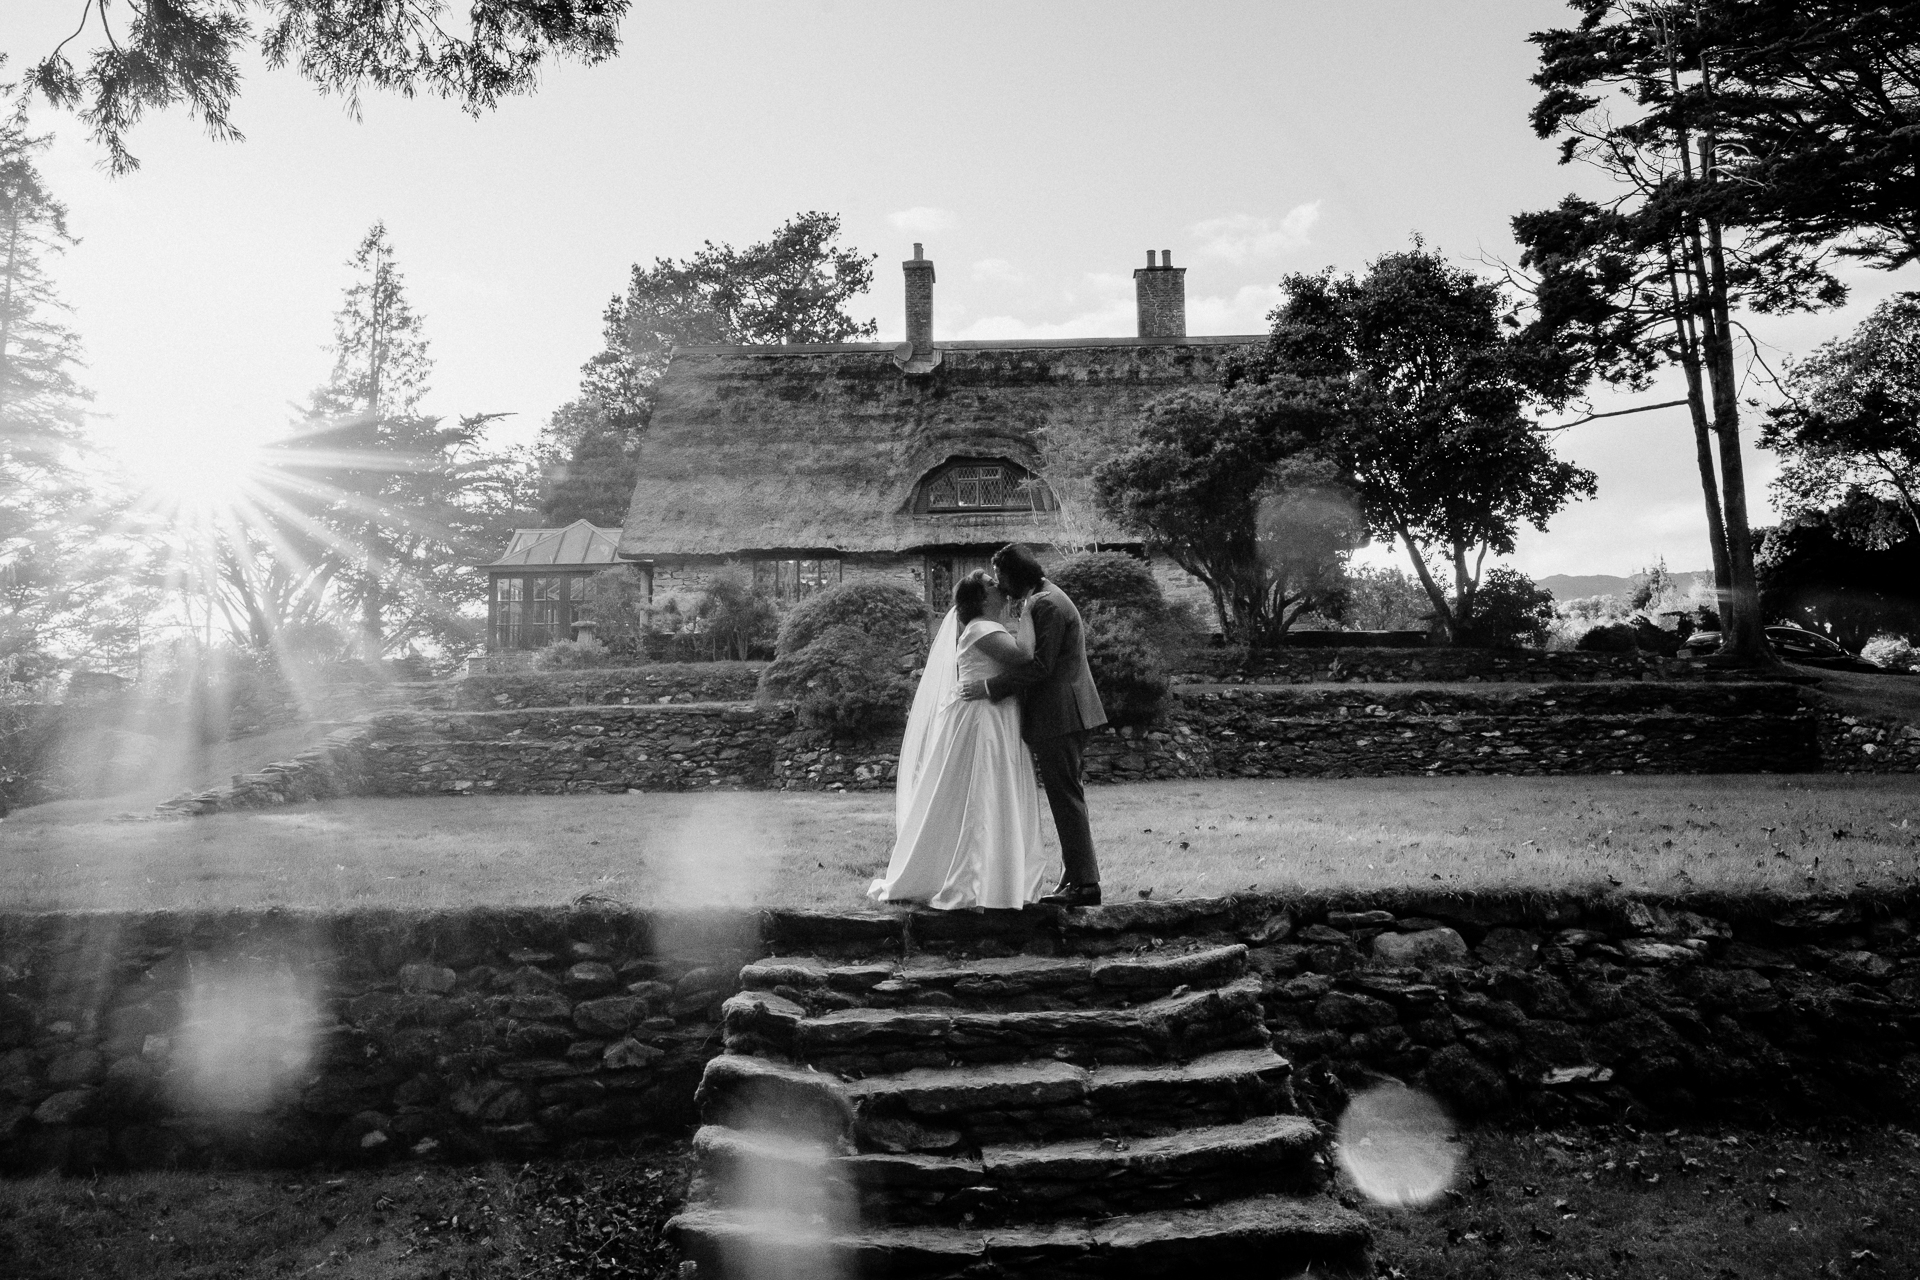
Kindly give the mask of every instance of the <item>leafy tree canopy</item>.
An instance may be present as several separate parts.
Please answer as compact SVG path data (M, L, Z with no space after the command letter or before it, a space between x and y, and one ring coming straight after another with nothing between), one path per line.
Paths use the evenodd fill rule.
M412 95L422 90L455 101L475 116L507 96L531 90L548 58L570 58L591 66L610 58L619 48L618 29L630 0L467 0L462 17L451 17L445 0L144 0L121 11L108 0L73 0L75 32L28 71L28 82L56 105L75 111L107 151L112 172L129 173L140 164L127 148L126 135L149 111L183 107L217 139L240 139L231 111L242 80L238 59L256 47L272 68L290 66L325 92L343 95L357 114L360 93L368 87Z
M1784 510L1801 513L1831 507L1852 492L1862 492L1898 508L1913 536L1920 536L1920 294L1902 293L1880 304L1849 336L1826 344L1790 369L1785 385L1790 399L1770 412L1760 443L1782 455L1786 465L1773 486Z
M1633 115L1616 123L1614 136L1634 150L1677 136L1711 137L1717 176L1709 193L1722 223L1758 228L1782 246L1826 247L1890 268L1920 258L1920 3L1867 0L1658 0L1653 3L1569 0L1580 16L1576 27L1536 33L1541 69L1534 82L1544 90L1531 119L1541 137L1561 135L1568 156L1587 146L1585 125L1607 104L1625 108L1607 89L1625 89ZM1672 73L1675 66L1703 72L1683 77Z
M1468 638L1485 556L1512 554L1521 523L1540 529L1571 500L1595 492L1593 473L1559 460L1527 412L1538 405L1562 402L1576 386L1569 363L1521 331L1499 285L1452 265L1417 242L1411 250L1382 256L1359 278L1326 272L1288 276L1265 358L1249 377L1312 379L1332 424L1322 439L1324 454L1354 486L1373 532L1403 542L1435 612L1456 640ZM1452 594L1431 575L1428 555L1442 556L1453 569Z
M1920 640L1920 536L1912 535L1901 507L1856 489L1828 509L1801 511L1765 533L1755 560L1764 608L1769 618L1781 618L1823 633L1855 654L1878 633L1893 633Z
M1103 509L1123 525L1146 534L1211 591L1217 612L1234 638L1254 648L1278 643L1296 616L1310 609L1337 613L1341 557L1359 538L1352 504L1341 502L1338 470L1315 450L1333 423L1316 384L1287 376L1245 383L1227 392L1180 391L1150 405L1137 443L1095 470L1095 490Z

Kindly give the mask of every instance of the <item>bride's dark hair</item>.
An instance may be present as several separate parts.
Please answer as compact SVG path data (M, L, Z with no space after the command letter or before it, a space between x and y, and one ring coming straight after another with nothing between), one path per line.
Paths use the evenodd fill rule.
M984 570L974 570L955 582L952 598L959 626L963 628L984 613L989 588L994 585L994 578Z

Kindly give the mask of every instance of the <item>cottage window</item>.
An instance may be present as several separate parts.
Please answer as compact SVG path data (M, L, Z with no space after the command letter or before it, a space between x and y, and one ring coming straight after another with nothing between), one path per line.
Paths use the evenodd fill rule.
M919 510L931 512L972 512L1041 511L1054 509L1052 496L1045 483L1012 463L1002 462L967 462L950 464L935 473L922 486Z
M496 647L509 649L520 648L525 624L524 579L503 577L496 580Z
M755 590L783 601L795 600L843 581L841 560L829 558L802 558L798 559L758 559L753 562Z
M583 573L499 576L494 579L492 625L494 649L525 649L542 647L555 641L569 639L595 593L594 575Z

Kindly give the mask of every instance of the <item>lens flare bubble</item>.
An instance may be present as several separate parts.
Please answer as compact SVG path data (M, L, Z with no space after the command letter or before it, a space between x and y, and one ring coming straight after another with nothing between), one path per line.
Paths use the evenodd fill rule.
M268 1109L305 1076L312 1054L319 1013L309 983L285 969L255 970L240 966L227 966L194 980L186 1001L175 1049L187 1094L195 1105L211 1112L260 1112Z
M1430 1203L1445 1191L1455 1176L1462 1152L1452 1123L1438 1103L1424 1093L1399 1084L1385 1084L1355 1095L1339 1122L1335 1141L1338 1161L1361 1193L1381 1205L1413 1207Z

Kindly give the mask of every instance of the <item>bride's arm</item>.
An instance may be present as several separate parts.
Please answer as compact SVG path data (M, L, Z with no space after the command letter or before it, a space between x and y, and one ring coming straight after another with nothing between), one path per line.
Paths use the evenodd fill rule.
M1004 666L1011 667L1024 665L1031 660L1031 654L1019 644L1013 635L1006 631L997 629L980 636L975 643L978 648Z

